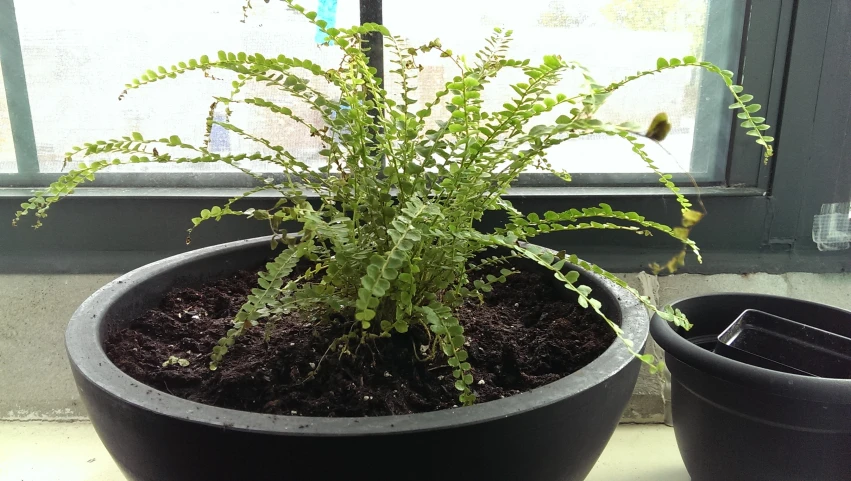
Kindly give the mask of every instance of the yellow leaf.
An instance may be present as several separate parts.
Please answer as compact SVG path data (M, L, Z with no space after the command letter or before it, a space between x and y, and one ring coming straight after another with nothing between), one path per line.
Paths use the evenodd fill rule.
M688 228L682 227L678 227L673 229L673 234L675 237L679 239L684 240L688 239L688 236L690 232Z
M645 135L649 138L661 142L666 138L672 127L670 122L666 113L658 113L653 119Z
M685 227L692 227L700 221L704 215L702 212L697 211L689 209L685 209L683 212L683 216L682 225Z

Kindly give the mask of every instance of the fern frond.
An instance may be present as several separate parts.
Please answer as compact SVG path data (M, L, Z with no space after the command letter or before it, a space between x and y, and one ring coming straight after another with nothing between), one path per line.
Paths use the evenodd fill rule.
M220 339L210 355L211 359L210 370L216 370L223 357L234 343L236 338L241 335L249 328L257 325L259 320L268 314L263 311L270 304L276 302L284 284L284 278L290 274L300 259L306 255L311 249L311 242L303 242L294 246L290 246L277 255L274 260L266 265L266 270L258 273L258 282L259 288L254 288L244 304L234 318L232 329L228 330L226 336Z
M465 406L473 403L476 397L472 390L474 380L471 371L472 367L468 361L468 353L464 348L466 340L464 336L464 328L459 323L458 319L451 314L451 309L434 300L430 305L416 309L424 315L431 330L438 338L440 346L447 359L447 364L451 367L456 389L461 392L460 399Z
M376 317L375 309L380 299L385 296L393 281L398 277L400 268L404 265L407 260L408 254L421 239L422 231L420 227L421 219L440 215L435 205L413 198L397 217L392 221L388 231L388 235L392 241L387 251L381 254L376 253L371 256L366 271L360 281L361 286L358 290L357 312L354 317L363 324L364 330L370 327L370 321Z
M133 155L127 160L118 159L93 161L88 164L82 163L77 168L73 169L43 190L35 192L33 196L28 201L21 204L21 210L17 211L12 225L17 225L21 218L31 213L35 214L36 220L32 227L37 228L42 227L42 219L47 218L47 212L51 205L74 192L77 187L86 182L93 182L97 173L109 167L133 164L159 162L170 162L181 163L185 162L198 163L207 163L222 162L244 171L246 171L235 163L245 159L269 161L273 160L270 156L239 154L228 156L220 156L213 153L197 157L182 157L174 159L169 157L157 158Z
M773 155L773 149L770 144L774 141L773 137L763 135L762 132L769 128L763 117L755 117L751 115L761 110L761 105L749 103L753 100L753 96L749 94L742 94L743 87L734 83L732 79L734 73L728 70L724 70L710 62L698 61L694 56L686 56L681 59L677 58L668 59L660 57L657 61L657 68L640 71L621 80L604 87L597 87L590 94L576 96L571 99L581 100L586 109L574 115L574 119L578 119L580 115L590 116L603 104L610 94L633 81L668 70L686 67L699 68L718 75L723 81L736 101L730 105L729 109L742 109L737 118L745 120L740 126L750 129L747 134L756 137L756 143L764 147L764 163Z

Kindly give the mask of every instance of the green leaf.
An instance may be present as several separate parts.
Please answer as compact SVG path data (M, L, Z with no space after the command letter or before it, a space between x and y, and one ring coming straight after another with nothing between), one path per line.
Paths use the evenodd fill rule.
M552 68L558 68L562 65L560 60L556 56L552 55L545 55L543 59L544 59L544 64Z
M661 57L657 59L657 69L662 69L669 66L669 63L667 59Z
M388 280L395 280L398 276L398 271L394 268L390 267L386 267L382 273L383 277ZM369 266L372 267L374 266Z
M758 104L751 104L746 107L745 108L746 111L750 113L754 113L760 110L762 105Z
M476 79L472 77L465 77L463 81L465 87L470 88L476 87L479 86L479 81Z
M577 271L570 271L564 274L566 281L572 284L574 284L578 281L580 277L580 273Z
M407 332L409 327L408 323L403 321L398 320L393 323L393 327L395 328L397 332L401 333L405 333Z

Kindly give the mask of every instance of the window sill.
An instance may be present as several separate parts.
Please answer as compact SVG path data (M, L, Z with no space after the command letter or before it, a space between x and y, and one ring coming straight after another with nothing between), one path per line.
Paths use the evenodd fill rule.
M202 225L195 231L191 247L184 242L190 219L200 212L245 191L234 188L130 188L79 188L77 193L54 206L41 229L30 229L26 218L18 228L0 228L0 272L33 273L112 273L125 272L155 260L191 249L268 234L268 225L232 216ZM755 272L842 272L851 269L851 251L819 253L808 235L795 239L784 239L783 245L771 241L766 227L773 214L773 199L757 188L701 187L699 196L708 213L692 232L692 237L702 249L705 263L700 264L690 255L682 272L705 274ZM607 202L616 210L635 211L649 219L670 225L680 225L680 210L671 193L662 187L513 187L506 197L522 212L562 211ZM574 253L613 272L634 272L645 270L650 262L664 262L682 249L679 242L662 233L649 237L626 232L583 230L551 233L535 239L541 245ZM22 202L31 196L32 188L0 188L0 222L10 222ZM487 212L479 229L487 231L505 223L502 213ZM264 193L244 201L243 205L262 206L273 202L274 194ZM693 188L682 188L693 202L698 191Z

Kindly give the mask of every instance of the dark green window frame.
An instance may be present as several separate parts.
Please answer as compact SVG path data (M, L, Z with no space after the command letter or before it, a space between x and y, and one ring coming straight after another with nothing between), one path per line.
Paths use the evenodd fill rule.
M768 123L775 128L777 154L767 166L760 162L761 150L730 120L730 142L710 150L724 153L726 170L723 182L701 184L700 195L709 213L692 234L705 253L702 265L690 259L682 272L842 272L851 267L851 251L819 252L811 239L812 218L824 203L849 201L851 187L848 136L851 119L851 91L846 87L851 64L851 11L846 0L749 0L740 3L746 21L740 31L715 31L713 35L742 35L738 81L762 101ZM103 173L95 187L84 188L52 209L51 218L41 230L0 228L0 272L121 272L163 256L187 250L182 239L189 219L201 209L218 204L250 184L241 174L139 174ZM651 174L575 174L574 186L563 187L544 174L527 174L508 195L521 210L543 212L606 202L619 209L635 210L655 220L677 223L679 211ZM33 190L55 179L58 174L39 173L13 0L0 0L0 51L19 170L17 174L0 174L0 219L8 219ZM633 235L590 231L553 234L539 239L542 244L574 252L615 271L638 271L652 261L665 260L678 246L659 238L649 239ZM198 232L191 248L264 234L263 226L234 219L221 222ZM381 22L381 0L361 0L361 21ZM726 2L710 3L709 19L728 13L718 9L733 8ZM707 109L698 111L698 130L703 117L724 114ZM485 223L496 223L500 219L491 216ZM698 194L693 188L683 188L690 195Z

